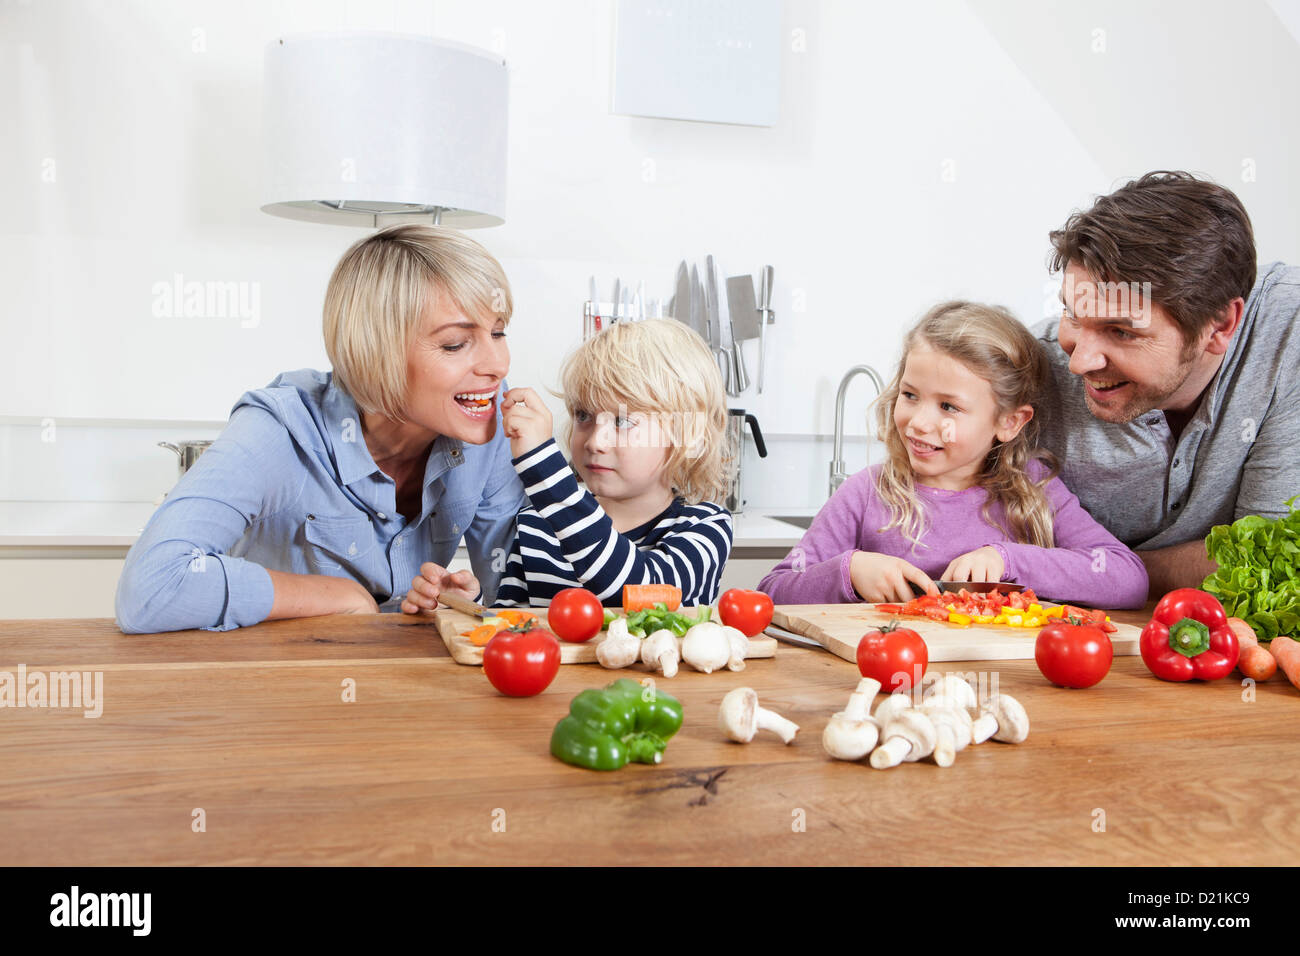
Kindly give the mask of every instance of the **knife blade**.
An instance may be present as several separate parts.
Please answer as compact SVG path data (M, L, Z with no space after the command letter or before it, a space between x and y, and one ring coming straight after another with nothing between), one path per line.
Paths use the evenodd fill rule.
M766 335L766 326L774 317L771 308L771 300L773 292L774 270L772 266L765 265L761 274L759 303L757 307L760 313L759 322L759 352L758 393L762 394L765 375Z
M735 352L741 392L749 386L750 378L745 363L743 346L744 342L759 336L759 317L754 292L752 277L748 275L729 277L726 281L728 299L735 345Z
M734 362L729 349L730 318L719 307L719 296L716 267L712 255L707 255L705 276L706 290L705 301L710 331L710 343L716 355L726 392L733 397L738 394L733 389L733 372Z
M699 277L697 265L692 264L690 272L690 306L689 310L690 324L694 330L707 342L710 340L705 316L703 288Z
M956 593L963 589L973 593L989 593L995 591L1006 593L1021 591L1025 590L1025 586L1008 582L941 581L934 582L939 588L941 593ZM913 582L909 582L914 593L919 597L925 593Z
M783 642L810 648L825 650L825 646L811 638L774 625L770 625L764 630L765 634Z
M691 291L689 270L684 260L679 263L676 275L675 293L672 308L672 317L689 326L691 325L690 312Z

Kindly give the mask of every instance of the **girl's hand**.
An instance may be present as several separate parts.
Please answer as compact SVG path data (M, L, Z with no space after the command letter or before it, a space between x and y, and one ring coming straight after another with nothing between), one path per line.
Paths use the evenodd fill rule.
M534 390L526 387L513 388L503 396L502 408L504 432L510 440L512 457L518 458L536 448L552 437L553 429L552 417L547 407Z
M412 585L401 606L402 613L415 614L437 610L439 595L445 591L456 593L468 600L473 600L480 592L480 584L474 575L468 570L452 572L432 562L426 562L421 567L421 574L412 580Z
M941 579L947 581L1000 582L1006 568L998 551L991 546L985 546L976 550L959 556L950 562Z
M925 573L904 559L872 552L856 551L851 559L850 568L851 583L859 596L867 603L905 603L915 597L908 581L914 582L928 593L938 593L938 588Z

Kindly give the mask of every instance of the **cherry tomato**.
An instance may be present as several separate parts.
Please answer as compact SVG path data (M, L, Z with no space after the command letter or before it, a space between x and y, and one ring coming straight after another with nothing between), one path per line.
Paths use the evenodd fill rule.
M1059 686L1080 689L1094 686L1106 676L1113 661L1113 649L1110 639L1102 629L1094 624L1077 625L1058 619L1042 628L1036 640L1035 649L1035 660L1040 671L1050 682Z
M560 664L560 646L554 635L533 623L502 631L493 637L483 649L483 671L495 688L503 694L518 697L533 696L545 690L557 674Z
M761 633L771 623L774 607L772 598L766 593L759 591L739 589L730 589L722 594L718 604L719 613L723 624L738 629L748 637L753 637Z
M548 610L547 621L554 634L564 641L576 643L588 641L601 631L604 621L604 608L594 593L582 588L566 588L556 594Z
M910 689L924 674L928 665L928 648L921 636L914 630L898 627L892 623L881 628L869 630L859 642L856 655L857 662L861 675L879 681L885 693Z

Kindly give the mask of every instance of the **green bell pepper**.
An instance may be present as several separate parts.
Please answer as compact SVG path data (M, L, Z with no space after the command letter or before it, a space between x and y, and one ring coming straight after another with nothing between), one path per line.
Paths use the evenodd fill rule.
M571 701L569 714L557 723L551 739L551 753L564 762L595 770L617 770L630 762L659 763L668 741L681 727L683 716L681 704L672 696L628 678L621 678L603 688L583 690Z

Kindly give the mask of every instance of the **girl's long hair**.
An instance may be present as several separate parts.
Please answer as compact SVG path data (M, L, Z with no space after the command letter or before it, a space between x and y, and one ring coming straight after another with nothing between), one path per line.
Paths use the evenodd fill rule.
M999 417L1027 404L1039 409L1051 371L1037 341L1024 325L1003 307L952 300L935 306L906 334L896 376L875 403L877 435L889 452L878 476L877 493L888 508L892 519L880 532L898 526L915 548L927 530L924 509L917 495L909 454L893 418L908 353L920 343L955 359L991 385ZM1040 423L1036 415L1009 442L995 441L977 477L977 484L986 489L988 496L980 514L988 524L1017 542L1046 547L1054 546L1052 507L1043 488L1060 472L1059 462L1051 452L1037 447ZM1050 471L1038 482L1031 481L1026 468L1032 459L1041 459ZM1001 503L1008 527L1001 527L992 519L993 502Z

